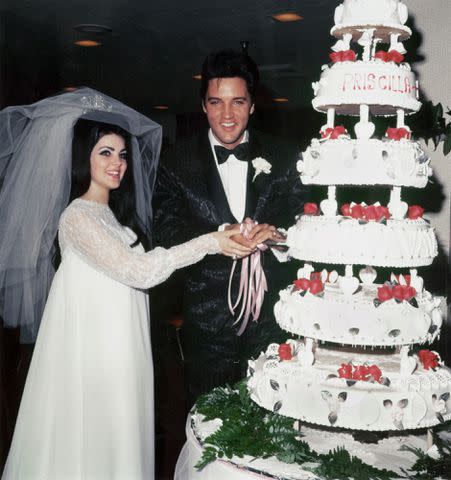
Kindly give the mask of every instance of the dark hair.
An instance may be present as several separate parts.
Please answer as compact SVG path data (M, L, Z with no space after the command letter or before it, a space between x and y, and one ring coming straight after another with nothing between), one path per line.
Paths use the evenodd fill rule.
M210 80L216 78L225 78L238 77L245 80L250 97L254 102L256 90L259 80L259 72L256 64L247 54L232 50L222 50L224 51L214 52L208 55L204 61L201 74L202 75L200 92L202 101L204 101Z
M147 249L149 245L149 234L137 215L133 174L131 135L119 126L80 118L74 126L74 135L72 145L72 167L70 201L83 195L89 188L91 180L90 159L91 152L101 137L108 134L115 134L121 136L124 140L127 153L127 168L119 187L109 193L109 206L121 225L127 226L137 234L137 240L133 246L140 242Z

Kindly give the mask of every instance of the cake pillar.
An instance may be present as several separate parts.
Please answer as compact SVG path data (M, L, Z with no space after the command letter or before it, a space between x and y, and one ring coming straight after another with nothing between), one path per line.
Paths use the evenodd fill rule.
M334 124L335 110L334 108L329 108L327 111L327 125L326 123L327 128L334 128Z
M398 109L397 112L397 128L400 128L405 127L404 121L405 117L405 113L403 109Z
M392 189L390 196L390 201L388 205L389 210L392 217L396 219L403 219L407 212L408 206L406 202L401 201L401 187L395 185Z
M336 186L328 186L328 198L320 203L321 210L325 216L332 217L336 216L337 212L338 205L336 199Z
M375 125L369 121L369 105L360 105L360 121L356 124L354 128L356 135L358 139L369 139L373 134L375 130Z

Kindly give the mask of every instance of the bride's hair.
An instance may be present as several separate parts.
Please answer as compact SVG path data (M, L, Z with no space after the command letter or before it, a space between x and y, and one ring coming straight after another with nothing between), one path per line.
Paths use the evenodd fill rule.
M147 250L149 243L149 236L139 219L136 210L135 189L133 177L132 147L130 134L120 127L116 125L84 119L79 119L75 125L72 146L72 165L70 201L83 195L88 189L91 181L90 166L90 156L93 149L102 136L115 133L124 139L127 156L127 168L118 188L110 192L109 205L115 216L121 224L130 228L137 234L137 240L135 244L142 243Z

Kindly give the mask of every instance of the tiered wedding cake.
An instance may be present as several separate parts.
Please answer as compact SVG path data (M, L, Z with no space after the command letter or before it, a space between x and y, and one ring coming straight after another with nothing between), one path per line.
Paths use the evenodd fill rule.
M402 42L412 34L406 25L407 7L398 0L345 0L335 11L335 24L331 32L337 39L330 55L332 65L324 67L319 82L314 84L314 109L327 113L327 123L321 128L321 139L313 139L297 165L302 181L307 184L328 186L328 196L318 205L307 202L304 213L288 231L289 252L292 257L306 262L298 273L298 278L280 294L280 299L275 306L275 317L281 327L297 337L282 344L271 344L258 359L249 361L248 388L252 398L258 405L282 415L313 424L368 431L386 431L430 427L451 419L451 372L442 363L438 354L421 345L432 343L439 335L442 322L438 299L425 290L417 268L431 264L438 251L433 230L417 205L408 206L402 199L402 187L425 187L431 172L428 159L404 122L404 115L419 111L418 84L409 65L403 61L405 50ZM367 188L382 184L391 190L388 205L354 203L337 205L336 190L350 185ZM382 139L374 138L375 126L371 121L371 115L391 116L395 120ZM336 115L359 115L354 138L334 120ZM391 273L385 278L372 267L404 268L404 273ZM311 262L332 264L331 268L316 272Z

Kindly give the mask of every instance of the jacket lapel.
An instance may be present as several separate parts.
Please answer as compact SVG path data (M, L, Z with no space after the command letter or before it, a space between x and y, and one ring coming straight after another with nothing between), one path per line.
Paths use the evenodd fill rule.
M221 179L216 164L208 137L207 135L202 135L200 139L199 148L199 159L201 159L203 170L203 174L207 188L209 198L213 205L213 209L217 214L218 220L220 224L225 223L237 223L230 209Z

